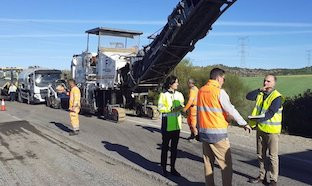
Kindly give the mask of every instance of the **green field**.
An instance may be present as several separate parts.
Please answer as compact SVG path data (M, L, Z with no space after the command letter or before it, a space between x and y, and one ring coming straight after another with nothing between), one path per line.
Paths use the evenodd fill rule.
M312 89L312 75L291 75L287 76L277 76L277 84L276 89L286 97L290 97L302 93L308 89ZM242 77L243 82L248 86L251 90L254 89L262 87L264 77Z

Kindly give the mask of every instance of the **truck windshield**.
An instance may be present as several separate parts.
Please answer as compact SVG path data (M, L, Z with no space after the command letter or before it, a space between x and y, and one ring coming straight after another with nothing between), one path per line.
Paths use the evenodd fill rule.
M39 87L46 87L50 84L61 78L61 74L57 73L39 73L41 74L36 74L35 77L35 85Z
M0 79L11 80L13 76L13 81L15 79L16 81L17 77L17 72L14 70L10 71L0 71Z

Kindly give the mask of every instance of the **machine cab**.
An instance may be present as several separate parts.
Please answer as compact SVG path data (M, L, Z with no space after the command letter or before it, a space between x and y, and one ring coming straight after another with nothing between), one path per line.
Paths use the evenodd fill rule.
M91 61L96 65L96 81L97 87L104 90L117 88L121 83L121 76L119 70L124 67L130 62L130 58L136 56L138 52L139 38L142 32L132 31L99 27L97 28L86 31L88 35L88 41L87 52L89 48L89 38L90 34L98 36L98 45L96 59Z

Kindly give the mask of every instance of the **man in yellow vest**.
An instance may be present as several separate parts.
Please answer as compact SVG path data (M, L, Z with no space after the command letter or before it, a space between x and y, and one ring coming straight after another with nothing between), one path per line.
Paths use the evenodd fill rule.
M269 151L269 161L268 170L270 178L270 185L276 185L277 183L279 167L278 162L278 143L279 135L281 131L282 113L282 104L284 100L283 96L274 88L276 83L276 76L270 74L265 76L262 88L249 92L246 97L248 100L257 101L251 115L249 125L253 128L257 128L257 154L259 162L260 171L258 177L254 179L250 179L249 182L253 183L257 183L261 182L266 183L266 175L265 164L267 156L267 151Z
M234 119L239 125L244 127L244 129L250 132L251 128L231 103L228 94L221 88L225 80L225 71L219 68L213 68L210 73L210 78L206 85L200 88L198 95L197 108L197 115L198 117L197 126L199 130L199 137L203 144L203 154L205 173L206 186L214 186L214 180L213 173L214 161L216 160L221 168L223 185L228 186L232 185L232 174L233 174L231 153L230 149L230 145L227 133L228 123L229 118Z
M68 82L71 89L70 91L69 108L70 121L72 126L73 131L70 132L69 135L78 135L79 129L79 115L78 115L80 111L80 104L81 94L79 89L76 85L75 81L72 79L68 80Z
M191 133L190 138L189 136L188 140L193 140L198 133L196 126L197 120L197 99L198 89L195 85L195 81L193 79L189 79L188 81L189 91L189 98L187 103L183 110L183 112L184 112L188 111L187 122L189 126Z

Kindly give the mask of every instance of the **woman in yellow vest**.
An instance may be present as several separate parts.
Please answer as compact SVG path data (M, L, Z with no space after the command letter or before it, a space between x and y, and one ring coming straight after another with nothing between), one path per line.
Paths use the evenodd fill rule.
M184 106L184 97L180 92L176 91L178 87L178 78L173 76L168 77L164 86L164 92L160 93L158 104L158 108L162 115L162 127L161 125L162 137L161 160L161 164L164 176L166 177L168 176L168 172L166 169L168 152L169 148L169 143L171 140L171 163L170 161L171 169L171 174L174 176L181 176L179 172L176 171L175 166L176 159L177 155L177 149L179 138L182 120L181 112Z

